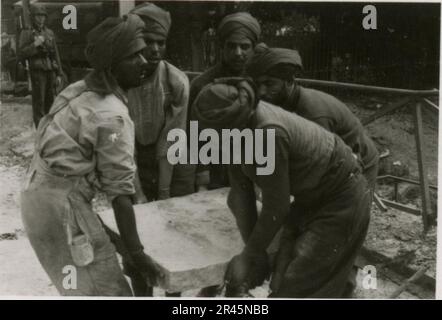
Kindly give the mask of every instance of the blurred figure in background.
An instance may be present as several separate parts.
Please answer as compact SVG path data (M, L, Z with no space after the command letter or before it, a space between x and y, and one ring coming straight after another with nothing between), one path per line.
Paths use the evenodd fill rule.
M21 59L25 59L29 61L29 69L31 78L32 90L32 98L33 120L36 128L37 128L41 118L48 113L58 89L62 84L63 75L57 46L55 36L52 30L46 27L47 13L43 5L38 3L33 3L30 8L32 23L31 29L26 29L21 32L19 43L19 55Z

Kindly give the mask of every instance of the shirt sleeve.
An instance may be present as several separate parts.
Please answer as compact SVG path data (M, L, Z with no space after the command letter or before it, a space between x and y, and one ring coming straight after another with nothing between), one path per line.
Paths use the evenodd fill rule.
M324 117L319 117L311 120L313 121L325 129L330 132L335 133L336 129L332 119L328 117L322 116Z
M259 252L267 249L276 234L280 229L289 213L290 209L290 189L289 166L289 141L286 132L276 127L276 128L266 128L275 130L275 164L273 173L268 175L257 175L256 180L258 185L261 189L262 193L262 208L261 212L249 239L246 244L245 251L252 252ZM266 145L270 141L265 141Z
M166 156L168 149L174 142L172 141L167 141L167 136L170 130L177 128L178 129L186 130L187 116L189 96L189 82L187 77L183 76L179 82L174 83L173 90L173 98L169 107L165 111L165 124L163 128L160 133L157 145L157 151L156 149L158 159Z
M134 181L136 168L134 158L134 130L133 123L127 115L127 117L114 115L105 119L101 119L98 124L96 133L97 137L96 142L95 151L97 162L96 166L99 180L102 189L107 195L111 202L117 195L133 195L135 191Z

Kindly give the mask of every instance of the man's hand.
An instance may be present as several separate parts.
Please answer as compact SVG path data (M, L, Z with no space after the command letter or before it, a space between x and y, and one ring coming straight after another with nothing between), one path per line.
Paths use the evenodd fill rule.
M279 289L284 278L284 276L289 265L293 259L293 253L295 241L295 238L285 227L280 242L280 247L276 256L275 263L274 272L272 276L272 279L270 283L270 288L272 292L277 292Z
M198 185L197 188L196 192L197 190L197 192L208 191L209 189L208 190L208 185Z
M143 204L148 202L148 200L144 194L143 192L137 192L134 196L135 199L134 199L135 204Z
M41 36L36 36L34 42L34 46L37 47L41 46L44 43L45 39L44 37L40 35Z
M142 251L131 255L135 268L139 271L146 280L147 284L152 287L158 285L158 279L164 277L164 275L159 267L152 259L152 258L147 255Z
M196 175L195 186L196 184L196 191L198 192L203 191L207 191L210 183L210 174L209 170L204 170L206 171L197 172Z
M225 283L233 287L238 287L247 281L247 278L249 274L250 270L252 266L252 262L250 258L244 254L240 254L233 257L229 263L227 269L225 277Z
M235 292L232 296L242 296L247 293L248 289L251 289L261 284L269 274L270 270L267 254L266 251L252 255L243 253L232 258L232 259L229 263L226 273L225 280L230 292Z

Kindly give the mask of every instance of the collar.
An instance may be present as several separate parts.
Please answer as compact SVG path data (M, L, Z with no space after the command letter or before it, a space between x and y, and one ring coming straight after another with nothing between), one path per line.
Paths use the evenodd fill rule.
M127 94L117 83L115 79L112 75L109 70L107 71L100 71L94 70L87 75L84 79L87 85L89 91L95 92L101 95L114 94L118 98L126 105L128 104Z
M142 81L141 86L145 85L143 84L149 83L155 80L155 78L159 75L161 70L165 67L164 62L164 60L161 60L158 64L155 70L148 76Z

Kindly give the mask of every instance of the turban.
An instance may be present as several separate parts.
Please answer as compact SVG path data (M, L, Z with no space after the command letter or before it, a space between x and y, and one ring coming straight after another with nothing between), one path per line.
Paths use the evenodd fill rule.
M261 45L259 49L255 49L255 53L246 66L246 70L247 74L253 77L266 74L269 75L275 67L282 65L284 67L279 69L289 68L291 70L296 70L302 67L302 61L298 51L284 48L267 48ZM283 70L279 70L283 73Z
M145 24L145 31L167 37L171 24L171 18L170 13L151 3L144 3L131 10L131 13L140 16L143 20Z
M257 20L252 16L248 13L244 12L240 12L231 14L223 18L218 27L218 36L222 43L228 37L233 34L245 37L249 39L254 43L258 41L261 33L261 29L259 24Z
M99 70L104 70L119 62L125 58L147 47L142 36L142 29L144 24L138 16L130 14L122 17L111 17L107 18L88 33L87 38L87 46L85 52L87 60L94 69Z
M254 107L255 101L255 95L252 82L243 78L220 78L209 84L203 88L195 100L193 107L194 116L200 123L203 128L213 128L219 130L225 128L236 128L241 127L247 122Z

